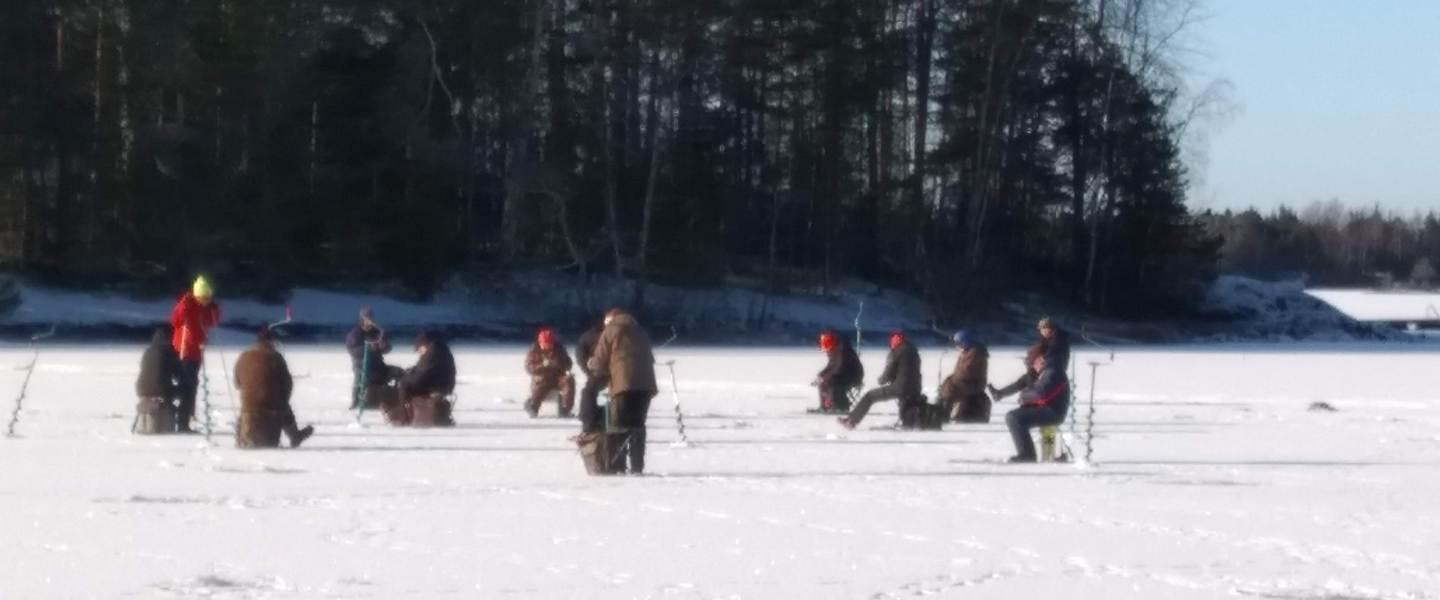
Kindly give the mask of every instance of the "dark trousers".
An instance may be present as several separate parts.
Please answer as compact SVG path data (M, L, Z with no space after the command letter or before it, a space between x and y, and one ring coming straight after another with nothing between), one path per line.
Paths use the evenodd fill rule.
M197 396L199 384L199 374L202 367L202 360L182 360L177 375L178 385L176 390L179 404L176 414L176 428L180 431L188 431L195 413Z
M627 457L629 462L628 472L634 474L644 473L646 438L647 438L646 423L648 412L654 392L623 392L611 396L606 430L609 437L610 463L614 472L626 472L626 464Z
M599 394L607 385L607 380L602 377L589 377L579 396L578 409L578 416L582 426L582 433L599 433L606 430L606 421L604 413L600 409L598 403Z
M824 411L833 410L850 410L851 404L849 394L853 386L833 385L822 384L818 386L820 403L820 409Z
M901 389L893 385L885 385L871 390L863 395L850 411L848 419L852 426L857 425L862 421L874 403L891 399L900 400L902 405L918 401L918 396L907 396Z
M1029 432L1030 428L1058 425L1064 422L1067 412L1066 407L1051 407L1031 404L1022 406L1009 412L1006 417L1006 421L1016 448L1016 456L1032 459L1036 458L1036 450Z
M957 392L953 396L946 398L945 402L947 417L954 421L964 423L986 423L990 421L992 401L984 394L968 394Z

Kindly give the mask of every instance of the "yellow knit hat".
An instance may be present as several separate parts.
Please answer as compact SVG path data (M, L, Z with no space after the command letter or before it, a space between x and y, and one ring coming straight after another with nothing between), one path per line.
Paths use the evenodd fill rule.
M213 298L213 290L210 284L204 276L199 276L192 285L192 295L198 299L206 299Z

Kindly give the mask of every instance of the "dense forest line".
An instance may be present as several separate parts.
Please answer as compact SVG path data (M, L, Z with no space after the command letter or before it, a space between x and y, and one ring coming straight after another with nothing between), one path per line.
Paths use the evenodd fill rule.
M1265 278L1284 278L1304 276L1308 284L1326 286L1363 286L1431 288L1440 283L1440 214L1433 212L1405 217L1385 212L1376 207L1361 210L1348 208L1336 199L1325 202L1315 202L1298 211L1283 206L1267 214L1251 210L1239 212L1206 213L1201 216L1208 229L1223 237L1221 268L1226 272L1245 274Z
M1196 19L1197 4L1178 0L383 0L9 0L0 17L0 262L56 280L182 282L197 271L210 272L226 291L390 279L424 296L454 273L484 278L527 267L613 273L634 279L637 303L649 281L703 285L742 282L775 290L824 290L851 276L915 291L943 310L989 302L1008 290L1040 290L1096 311L1130 314L1187 307L1217 271L1222 239L1186 208L1185 138L1223 90L1184 90L1174 61L1176 39Z

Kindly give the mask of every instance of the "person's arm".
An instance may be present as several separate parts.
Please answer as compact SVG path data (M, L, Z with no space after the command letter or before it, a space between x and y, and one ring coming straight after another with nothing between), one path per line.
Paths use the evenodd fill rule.
M377 352L382 355L388 353L392 350L392 346L388 338L387 334L382 331L379 335L372 348L372 351Z
M536 347L532 347L527 353L525 361L525 368L527 373L533 377L542 375L544 370L542 352Z
M899 367L898 352L892 351L887 357L886 366L878 381L880 385L887 385L896 380L896 373Z
M837 350L827 354L827 362L824 368L818 373L815 382L820 385L824 385L828 386L833 385L835 379L841 370L842 359L842 355L841 351Z
M573 367L573 363L568 353L563 346L557 345L558 360L556 366L558 375L563 376L569 374Z
M588 362L591 372L606 376L610 375L608 367L612 351L613 339L613 335L612 330L606 329L597 341L593 353Z

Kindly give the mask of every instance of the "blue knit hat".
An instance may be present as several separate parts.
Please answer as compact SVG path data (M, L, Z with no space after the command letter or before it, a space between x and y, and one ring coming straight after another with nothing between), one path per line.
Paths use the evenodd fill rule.
M974 336L967 330L958 330L953 335L951 339L955 345L964 347L973 345L975 342Z

